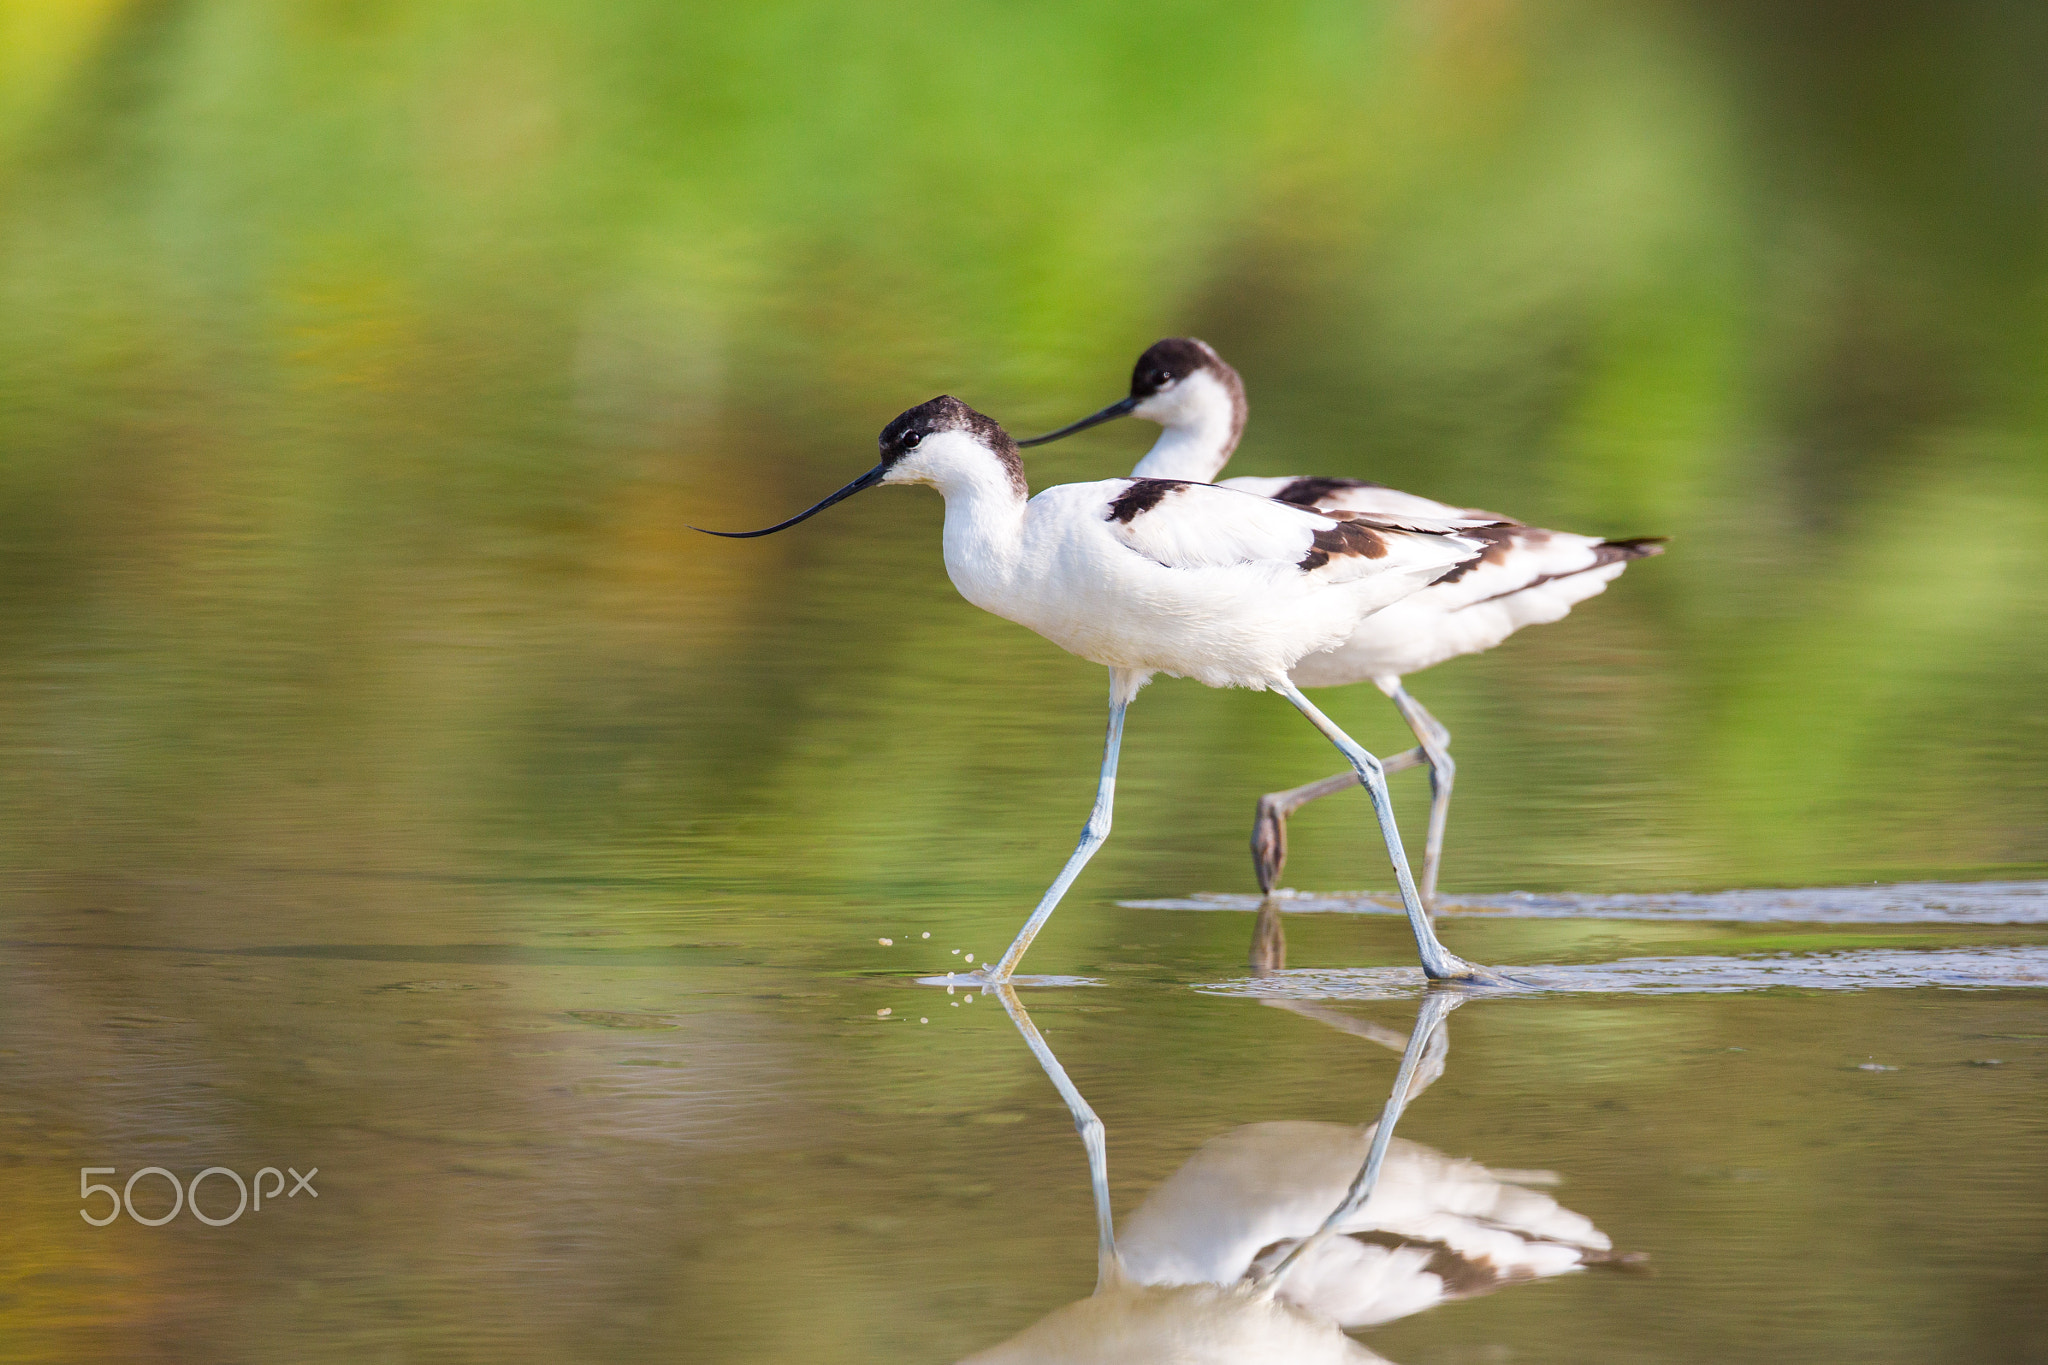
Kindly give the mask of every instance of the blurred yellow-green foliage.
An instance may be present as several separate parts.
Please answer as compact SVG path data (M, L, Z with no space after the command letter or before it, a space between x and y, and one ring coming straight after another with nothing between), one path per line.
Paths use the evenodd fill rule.
M947 893L1001 916L1052 866L1085 800L1101 680L1010 625L977 617L943 582L929 499L882 493L770 543L717 543L685 527L764 523L840 481L889 415L950 390L1023 430L1066 420L1118 393L1129 358L1158 334L1203 334L1246 373L1255 413L1236 471L1353 474L1571 529L1675 539L1571 620L1416 681L1465 754L1449 887L1708 885L2038 866L2048 809L2043 402L2048 16L2021 2L1808 4L1473 0L1255 5L471 3L14 0L0 15L0 685L8 857L55 868L242 860L401 867L505 864L678 877L710 894L786 878L833 896ZM1242 885L1241 822L1253 796L1333 766L1284 707L1162 685L1139 708L1120 836L1101 866L1132 890ZM1376 877L1338 804L1304 817L1293 878L1333 886ZM1145 439L1126 426L1034 456L1038 483L1119 472ZM1343 711L1375 745L1401 745L1390 711L1362 695Z

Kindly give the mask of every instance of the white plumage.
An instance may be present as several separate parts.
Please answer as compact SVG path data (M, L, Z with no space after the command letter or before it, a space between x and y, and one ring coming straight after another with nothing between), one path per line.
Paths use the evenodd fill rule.
M1154 1286L1114 1279L1088 1298L1060 1307L1007 1341L964 1359L960 1365L1386 1365L1384 1358L1349 1338L1336 1322L1241 1285Z
M1354 480L1239 477L1218 485L1274 499L1299 488L1313 497L1303 504L1319 511L1370 515L1489 521L1487 550L1476 563L1362 621L1346 643L1300 660L1292 674L1303 687L1341 686L1371 680L1391 694L1404 676L1463 655L1489 650L1525 626L1559 621L1578 603L1598 594L1636 558L1660 552L1653 542L1619 541L1522 525L1496 514L1457 508L1404 492Z
M1612 1244L1589 1220L1477 1163L1394 1138L1369 1204L1347 1217L1294 1267L1279 1296L1351 1328L1381 1323L1507 1284L1575 1270ZM1320 1227L1366 1159L1374 1127L1299 1121L1249 1124L1211 1139L1151 1194L1124 1224L1117 1243L1126 1274L1147 1285L1232 1284L1269 1270Z
M1480 524L1464 518L1402 523L1347 517L1341 520L1203 483L1126 479L1057 486L1007 508L977 504L978 479L960 474L952 445L965 437L940 436L941 451L919 463L948 499L946 565L950 576L967 600L1034 630L1079 656L1113 668L1193 678L1210 686L1263 689L1305 657L1350 639L1360 621L1475 557L1485 547L1453 533ZM1346 523L1374 536L1385 555L1341 554L1307 570L1319 533L1328 536ZM1117 521L1118 508L1143 508ZM953 534L956 518L972 529Z
M1055 487L1030 498L1015 444L997 423L948 396L900 414L880 435L881 462L865 475L800 515L747 537L778 532L865 488L886 484L931 484L946 498L942 551L949 576L965 598L1111 670L1111 719L1095 808L1073 855L1002 958L976 975L985 982L1006 981L1080 869L1107 837L1124 710L1140 688L1161 671L1216 686L1279 690L1342 750L1370 791L1426 972L1435 977L1494 978L1449 954L1436 939L1412 883L1377 762L1304 698L1288 674L1305 656L1343 644L1365 617L1471 562L1486 549L1484 518L1380 517L1308 509L1205 483L1137 477Z
M1557 621L1620 575L1629 560L1662 552L1660 543L1647 539L1613 541L1527 526L1492 513L1457 507L1357 479L1239 476L1217 485L1325 513L1461 524L1487 542L1481 557L1362 620L1344 641L1302 657L1291 668L1291 679L1300 687L1328 687L1371 681L1395 702L1418 737L1419 748L1386 761L1388 771L1428 763L1434 795L1420 891L1425 904L1433 904L1455 765L1449 755L1449 732L1402 688L1403 676L1459 656L1491 649L1525 626ZM1134 476L1211 481L1226 467L1248 416L1242 381L1211 347L1194 338L1169 338L1149 347L1134 367L1130 396L1089 417L1023 445L1038 445L1125 414L1158 422L1163 434L1134 468ZM1285 821L1301 805L1352 785L1347 774L1263 797L1252 843L1261 889L1271 891L1286 858Z
M1449 1051L1444 1019L1464 998L1451 989L1429 994L1408 1036L1294 1002L1268 1002L1403 1051L1394 1091L1377 1125L1268 1121L1235 1128L1206 1142L1116 1229L1108 1205L1107 1134L1012 990L997 991L1032 1052L1070 1108L1086 1148L1098 1222L1098 1285L1092 1297L1057 1309L1000 1345L972 1356L963 1365L1134 1365L1162 1361L1222 1365L1361 1365L1382 1360L1340 1330L1384 1323L1455 1300L1613 1260L1610 1239L1588 1219L1528 1185L1557 1179L1547 1172L1501 1171L1390 1136L1402 1110L1442 1074Z

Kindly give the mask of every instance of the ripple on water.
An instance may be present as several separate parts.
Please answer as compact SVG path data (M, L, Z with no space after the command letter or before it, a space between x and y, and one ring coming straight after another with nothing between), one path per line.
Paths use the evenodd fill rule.
M1842 887L1616 894L1519 892L1445 900L1440 908L1447 914L1520 918L1650 919L1795 923L1911 923L2048 924L2048 880L2011 882L1874 884ZM1402 914L1392 894L1361 892L1310 893L1284 890L1274 894L1288 913ZM1254 911L1261 905L1259 896L1199 893L1189 897L1119 902L1130 909Z
M1957 989L2026 988L2048 987L2048 946L2020 946L1918 951L1877 949L1750 958L1713 956L1627 959L1603 964L1517 966L1505 968L1516 980L1541 990L1582 993L1631 994L1723 993L1788 988L1846 991L1886 988L1935 987ZM1301 969L1195 986L1198 991L1217 995L1300 1000L1369 1000L1414 997L1427 987L1419 967L1358 969Z
M1106 984L1099 979L1072 975L1031 975L1017 974L1008 979L1013 988L1097 987ZM910 984L965 989L980 989L989 983L978 974L969 972L915 977Z

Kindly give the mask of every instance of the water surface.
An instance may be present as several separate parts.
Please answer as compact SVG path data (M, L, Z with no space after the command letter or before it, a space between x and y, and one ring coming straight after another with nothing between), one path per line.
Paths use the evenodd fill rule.
M9 1334L22 1358L779 1360L952 1359L998 1343L1095 1284L1094 1229L1085 1161L1069 1114L992 998L911 984L908 973L943 969L959 939L936 913L876 917L892 933L771 962L743 923L713 940L700 914L645 912L606 930L582 912L544 918L527 931L431 943L369 933L397 902L414 918L509 915L536 898L611 894L573 884L406 882L270 873L198 887L133 883L7 951L5 1047ZM1364 1331L1366 1345L1393 1361L1838 1358L2026 1360L2041 1345L2036 1286L2048 1174L2037 1101L2048 1072L2041 994L2009 979L1911 985L1901 965L1974 956L2039 963L2048 938L2038 926L1771 925L1538 920L1446 930L1489 962L1690 962L1691 981L1617 982L1624 968L1595 968L1573 989L1471 1000L1451 1021L1451 1065L1402 1121L1401 1137L1491 1168L1557 1173L1549 1193L1644 1261L1517 1285ZM1251 1122L1369 1123L1380 1112L1396 1059L1384 1046L1243 995L1331 1000L1338 1020L1405 1034L1415 987L1358 991L1352 962L1405 958L1405 926L1386 917L1305 916L1290 923L1289 971L1228 986L1251 917L1114 910L1081 897L1072 912L1117 919L1126 942L1069 961L1101 986L1025 992L1036 1021L1107 1126L1112 1199L1124 1216L1207 1140ZM147 1164L189 1176L207 1165L319 1167L319 1200L278 1201L230 1226L87 1227L78 1219L77 1168ZM242 910L243 934L174 940L143 917L196 894ZM1863 980L1814 980L1786 964L1881 959ZM134 1194L146 1217L166 1211L169 1194L145 1181ZM208 1187L209 1210L229 1214L233 1191Z
M2048 418L2043 407L2043 15L2005 0L1826 7L1688 3L883 6L28 0L0 21L0 1218L0 1356L50 1361L948 1361L1006 1340L1094 1283L1094 1213L1071 1117L995 1001L910 984L1000 950L1075 838L1092 786L1106 691L1100 672L961 602L938 565L936 500L884 489L764 542L711 541L688 527L768 525L863 470L889 417L944 390L1026 431L1098 409L1156 336L1204 335L1245 373L1253 416L1233 473L1354 475L1580 532L1673 538L1569 619L1410 681L1452 731L1460 766L1444 877L1452 948L1571 986L1464 1005L1446 1072L1403 1119L1402 1137L1490 1169L1556 1172L1550 1194L1645 1262L1511 1285L1366 1331L1388 1360L2034 1360L2043 1342L2041 879L2048 874ZM1026 993L1033 1016L1107 1126L1112 1201L1126 1216L1209 1139L1254 1122L1368 1123L1392 1080L1391 1052L1271 1000L1404 1032L1417 1003L1404 927L1343 889L1389 884L1354 792L1294 821L1287 974L1250 977L1247 830L1256 796L1332 772L1333 752L1278 699L1160 680L1132 708L1115 833L1026 965L1099 985ZM320 1172L228 1226L83 1222L79 1168ZM1038 485L1128 470L1146 434L1124 423L1032 455ZM1324 702L1373 749L1410 741L1368 688ZM1395 779L1412 831L1424 783Z

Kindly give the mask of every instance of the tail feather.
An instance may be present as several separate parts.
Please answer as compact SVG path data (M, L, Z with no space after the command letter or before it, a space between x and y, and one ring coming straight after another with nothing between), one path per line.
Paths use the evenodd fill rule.
M1653 556L1664 553L1667 537L1655 536L1619 539L1605 541L1595 549L1596 565Z
M1665 537L1641 537L1606 541L1593 547L1593 562L1563 572L1543 574L1517 586L1456 609L1460 610L1516 596L1558 581L1571 579L1609 565L1664 553ZM1468 565L1456 567L1440 581L1455 581L1464 568L1478 561L1469 561Z

